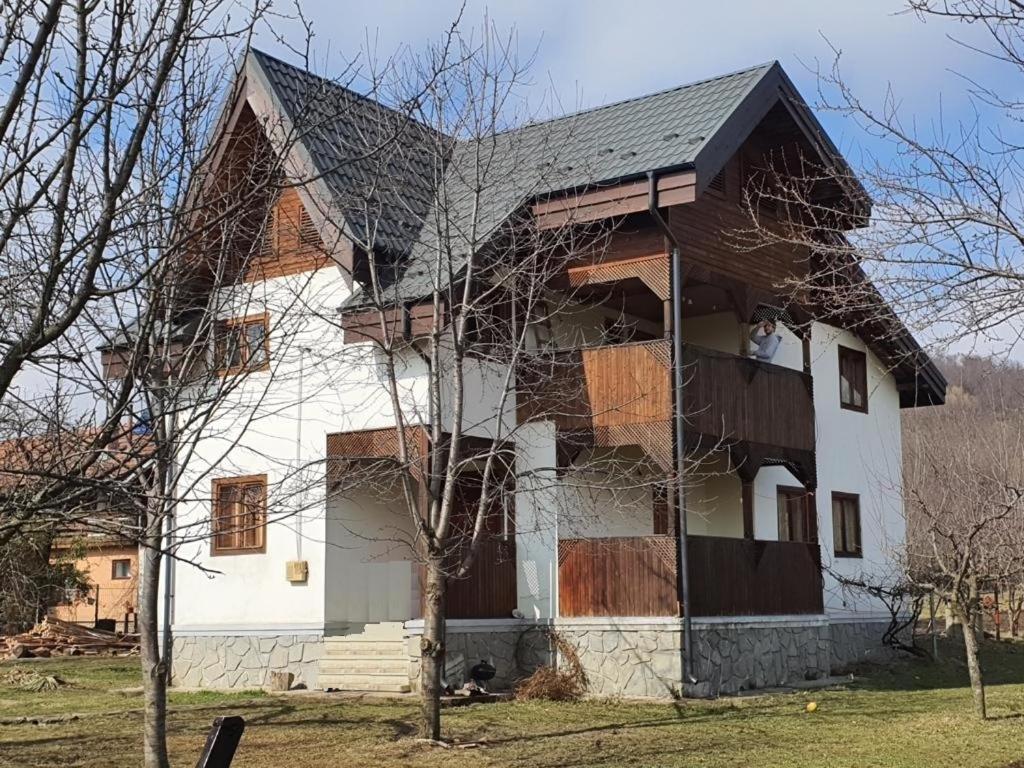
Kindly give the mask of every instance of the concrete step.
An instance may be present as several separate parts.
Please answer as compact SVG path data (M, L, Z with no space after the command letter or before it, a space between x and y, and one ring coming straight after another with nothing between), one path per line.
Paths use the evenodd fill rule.
M348 656L362 656L407 657L406 645L404 641L394 642L357 642L335 643L325 639L324 648L324 655L333 657Z
M321 672L318 677L318 686L324 690L332 689L339 690L391 692L402 693L411 691L408 674L398 675L348 675L326 674Z
M320 657L333 663L394 664L400 664L407 665L409 660L408 656L403 653L400 654L396 653L387 655L383 654L338 654Z
M378 623L352 626L345 631L330 637L337 638L358 637L388 639L401 639L405 634L405 630L402 622L384 622Z
M353 675L357 676L366 675L408 675L409 664L407 659L381 661L370 659L321 659L319 666L320 674L336 675Z
M405 636L401 634L386 634L388 635L369 633L353 633L355 634L325 636L324 640L327 642L333 642L341 644L349 643L372 642L377 643L404 642Z

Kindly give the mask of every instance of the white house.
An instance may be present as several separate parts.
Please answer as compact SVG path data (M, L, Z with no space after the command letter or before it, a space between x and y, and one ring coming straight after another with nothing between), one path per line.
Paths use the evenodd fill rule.
M502 417L513 424L517 473L529 475L516 489L513 507L449 602L447 648L453 677L459 662L487 659L497 667L499 682L508 682L553 656L547 628L576 644L595 693L661 696L681 692L686 657L698 683L723 692L819 677L876 649L890 618L882 606L838 584L836 576L885 575L903 538L899 409L943 402L945 382L907 332L883 334L869 324L830 325L786 299L778 284L796 268L798 257L779 244L748 251L731 246L726 233L746 220L740 192L758 160L793 146L836 167L846 165L777 62L513 131L544 166L544 137L555 131L587 167L561 169L560 186L507 196L493 203L496 220L523 209L543 220L617 221L604 254L575 268L576 285L594 286L587 303L543 329L547 341L580 358L576 376L589 401L583 411L538 420L511 402ZM206 567L174 566L173 680L187 686L240 687L264 685L270 671L291 671L308 687L401 690L416 686L420 606L419 570L409 543L415 535L396 488L334 496L328 458L353 461L394 451L395 410L382 383L356 245L346 236L346 184L358 184L350 124L384 108L262 53L252 52L225 119L256 121L273 146L276 132L298 125L310 94L337 107L329 121L298 141L289 165L309 179L276 202L276 222L292 217L302 236L279 241L275 259L248 276L244 307L224 319L244 328L248 355L267 355L267 374L252 373L235 397L243 407L226 413L201 443L196 461L217 467L179 511L179 523L213 534L181 546L181 555ZM434 191L428 174L394 184L409 197L381 222L381 235L396 258L399 286L415 325L417 240ZM674 446L715 445L683 492L687 534L683 542L669 492L654 476L672 471ZM475 435L486 440L503 370L481 363L468 380ZM401 407L409 414L423 412L427 365L411 346L399 375ZM673 428L671 307L679 306L685 366L684 430ZM581 454L632 461L642 482L612 487L589 481ZM749 358L750 324L781 306L780 345L770 363ZM850 226L866 221L870 203L849 190ZM688 600L679 591L679 547L687 548ZM251 525L235 531L217 515L251 515ZM605 322L616 315L629 321L630 332L616 336ZM669 277L673 246L681 251L682 280ZM681 601L691 617L691 648L685 648ZM302 245L315 240L329 258L310 257Z

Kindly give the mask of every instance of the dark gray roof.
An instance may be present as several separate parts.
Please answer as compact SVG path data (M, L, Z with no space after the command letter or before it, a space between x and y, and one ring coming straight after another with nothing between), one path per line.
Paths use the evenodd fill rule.
M625 177L643 174L650 170L693 166L702 150L765 74L778 65L766 64L724 76L534 124L486 138L459 142L446 171L446 184L433 203L444 207L443 221L450 230L445 240L456 258L480 247L527 200L557 191L615 182ZM426 226L411 251L411 257L396 292L408 300L430 293L437 282L432 236L436 228ZM442 268L457 271L459 264L445 264ZM360 297L352 297L348 306L358 305Z
M374 224L373 241L377 247L402 253L407 253L414 242L433 199L440 171L433 159L442 156L451 141L404 115L341 85L317 76L254 49L251 54L295 132L294 139L298 139L334 196L334 204L341 209L351 235L363 243L371 240L366 225L368 220ZM367 202L374 207L373 214L367 217L364 206Z
M377 243L403 256L391 295L394 300L411 301L421 298L461 270L466 255L482 246L528 201L554 192L616 183L654 171L694 168L700 188L719 171L758 122L782 97L801 113L797 121L824 155L845 163L776 61L713 78L495 134L458 140L437 133L370 99L259 52L253 52L277 99L297 126L301 126L303 143L346 215L351 232L362 240L368 222L364 211L352 209L351 202L370 183L387 182L374 192L379 208L371 214L369 223L378 227ZM432 220L445 226L445 247L452 255L436 276L436 226L423 226ZM379 145L382 135L398 137L389 144L393 151L366 156L366 148ZM366 299L357 292L343 305L347 309L362 306Z

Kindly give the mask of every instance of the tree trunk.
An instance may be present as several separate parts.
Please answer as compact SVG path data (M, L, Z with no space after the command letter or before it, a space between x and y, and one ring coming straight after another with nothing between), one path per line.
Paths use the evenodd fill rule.
M142 556L141 583L138 614L144 698L143 761L145 768L169 768L166 739L166 708L167 678L164 660L161 655L158 620L160 601L160 573L161 557L158 538L143 549Z
M422 733L425 738L441 740L441 715L440 706L441 684L445 661L445 613L444 608L446 584L441 556L430 555L426 568L426 584L424 598L424 630L420 645L421 653L421 689Z
M985 691L982 670L980 663L978 636L974 629L972 611L964 608L963 604L955 600L951 605L952 610L956 612L956 616L962 628L966 659L970 680L975 712L980 719L986 719L986 712Z

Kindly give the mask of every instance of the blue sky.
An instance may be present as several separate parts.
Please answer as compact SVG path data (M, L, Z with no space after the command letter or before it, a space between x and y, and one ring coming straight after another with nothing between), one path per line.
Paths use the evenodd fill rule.
M829 67L834 59L833 47L842 51L843 73L847 80L868 103L879 103L890 85L907 112L927 122L942 109L947 118L962 112L966 104L964 83L955 72L988 80L998 75L993 64L950 39L950 34L968 42L984 38L982 30L933 20L925 22L905 11L905 3L889 0L862 0L858 2L780 0L770 3L742 0L719 2L683 0L523 0L486 3L469 0L464 26L473 27L487 14L500 29L516 27L522 52L538 51L528 98L532 109L547 109L552 91L567 111L631 97L772 60L779 60L809 103L817 102L817 66ZM457 14L460 3L452 0L378 0L371 2L301 0L301 7L313 26L316 69L325 75L335 73L371 39L383 55L405 45L416 48L439 35ZM863 138L850 121L835 115L819 114L833 138L856 164ZM275 24L275 31L293 44L302 44L303 30L296 24ZM294 58L264 30L256 44L285 58Z
M778 59L854 168L890 160L893 147L868 137L849 116L820 109L820 86L827 98L835 97L817 75L818 68L828 72L840 51L843 78L864 105L878 109L891 91L904 120L926 135L933 130L955 128L958 120L970 121L969 80L1000 86L1004 96L1021 96L1019 73L970 49L969 45L991 46L989 32L979 27L911 14L901 0L776 0L770 3L747 0L543 0L488 2L468 0L463 29L474 29L486 15L501 30L516 28L521 53L537 52L530 86L525 89L526 113L541 116L590 107L659 90ZM317 73L337 76L370 40L382 57L405 45L414 50L439 37L459 12L459 0L376 0L372 2L298 0L314 31L313 60ZM954 350L1000 353L1008 348L1013 357L1024 357L1014 328L988 339L961 338ZM274 34L262 33L255 44L288 60L296 58L273 38L276 33L294 45L302 45L305 31L297 24L276 24ZM930 327L914 328L923 344L933 341ZM989 109L984 119L1002 118Z

